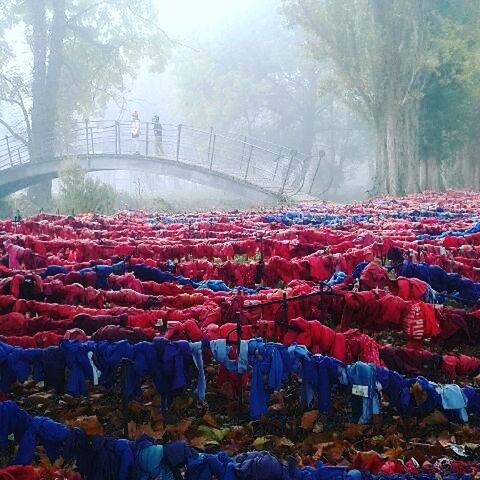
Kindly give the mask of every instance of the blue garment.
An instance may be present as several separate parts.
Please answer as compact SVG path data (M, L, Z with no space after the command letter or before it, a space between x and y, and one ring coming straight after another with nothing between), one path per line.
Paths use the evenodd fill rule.
M20 442L25 432L30 425L31 419L27 412L21 410L15 402L8 400L0 403L0 448L6 448L8 445L8 436L12 434L14 435L16 443Z
M183 341L171 342L162 338L158 338L153 341L157 354L157 367L154 373L153 378L157 391L162 397L162 410L166 414L168 404L172 396L179 393L185 388L190 385L195 367L191 350L188 341Z
M240 480L284 480L288 474L287 466L283 465L272 455L269 452L261 451L259 452L247 452L236 456L233 465L233 470L234 468L236 478Z
M329 286L334 286L340 284L344 282L347 276L344 272L338 271L340 272L335 272L332 276L326 283Z
M112 343L107 341L101 341L96 344L94 361L101 372L99 379L99 384L104 386L107 388L111 388L115 383L120 361L124 358L131 360L133 356L133 346L128 341L124 340L122 341ZM127 388L132 388L131 386L127 386Z
M466 396L462 390L458 385L454 384L449 384L447 385L439 386L437 390L440 394L442 403L442 407L446 410L454 410L455 412L463 422L468 422L468 416L466 408L468 400Z
M418 405L410 392L409 388L403 390L401 400L405 413L405 415L416 416L427 414L432 412L433 410L442 408L442 403L440 395L436 389L436 385L428 381L425 377L419 376L420 377L408 379L409 387L418 382L422 389L427 395L427 399Z
M464 394L467 398L467 411L470 413L480 413L480 389L467 386L462 389Z
M8 345L9 344L0 343L0 391L9 392L13 383L16 381L23 383L28 379L32 372L32 365L37 363L41 357L42 353L41 349L24 349L20 347Z
M352 272L352 277L356 279L360 277L363 271L369 264L369 262L367 261L363 261L356 265Z
M310 406L313 400L312 392L317 398L318 408L321 412L328 413L331 411L331 394L332 386L338 382L338 370L342 363L334 358L317 355L310 355L303 358L303 379L306 389L304 391L306 403Z
M281 389L282 381L285 380L291 371L290 359L290 355L286 346L280 344L270 343L265 343L256 339L248 340L249 364L252 368L252 372L249 403L250 407L250 416L253 418L259 418L267 412L269 396L270 392Z
M47 389L53 388L59 396L65 394L66 374L65 376L66 363L66 349L55 346L51 346L43 349L40 365L41 372L38 379L42 378Z
M58 274L66 274L69 272L68 271L65 267L61 266L53 265L49 265L44 271L40 273L40 278L44 279L50 276L54 276Z
M116 439L109 437L94 436L92 437L85 437L77 456L77 466L80 473L89 480L128 480L133 471L134 461L134 457L131 444L128 440L122 439Z
M67 391L69 393L76 396L80 395L85 396L87 395L87 388L86 381L88 380L93 381L93 371L92 366L89 360L88 353L94 346L94 343L90 342L68 341L61 341L61 347L65 352L66 365L68 370Z
M410 384L406 378L397 372L389 370L384 367L377 367L376 370L377 379L380 383L383 391L387 394L390 407L394 408L403 416L407 413L410 402L410 391L409 393ZM406 403L401 401L406 398Z
M237 360L233 360L229 358L229 354L232 349L231 345L227 345L226 339L210 340L210 347L213 355L216 361L224 365L228 371L241 374L246 373L248 366L248 341L244 340L240 340L240 347Z
M27 465L31 463L34 455L36 445L38 440L44 446L49 460L53 463L60 455L63 443L70 437L70 429L62 424L58 423L47 417L42 417L33 417L30 422L21 439L17 453L12 464L23 465Z
M136 265L131 265L127 268L139 279L143 281L154 281L158 283L171 282L175 282L179 279L178 283L188 285L195 286L194 282L188 279L184 282L182 281L183 277L176 277L172 273L163 271L157 268L149 267L144 264L140 264Z
M199 341L200 342L189 343L192 354L193 360L198 370L198 379L197 386L194 392L200 400L204 401L206 394L206 381L204 368L203 361L203 355L202 351L203 347L203 342Z
M6 344L0 343L0 391L5 392L9 392L13 383L16 381L16 376L15 372L12 368L12 363L10 360L10 356L13 350L12 346Z
M438 235L433 235L425 234L417 235L416 238L417 240L436 239L441 239L449 236L458 237L474 234L480 232L480 222L479 222L470 227L467 229L459 231L447 231L442 233ZM458 214L461 215L463 214Z
M197 456L190 456L187 460L185 476L185 480L211 480L213 475L214 477L219 479L223 479L226 473L227 467L232 461L225 452L220 452L217 454L200 454Z
M182 480L183 478L180 472L180 468L187 464L189 460L198 456L198 453L184 442L176 441L168 444L164 444L164 461L167 466L172 472L175 480Z
M180 285L191 286L198 289L208 289L217 292L223 291L228 292L238 290L248 294L256 294L257 290L239 286L232 288L228 287L222 280L213 279L197 282L182 276L176 276L168 271L163 271L157 268L149 267L144 264L140 264L138 265L132 265L128 267L128 270L132 272L137 278L143 281L154 281L158 283L171 282L176 283Z
M134 480L155 480L159 478L162 480L174 480L173 474L163 461L163 446L156 444L150 439L146 435L142 435L135 443L133 449L135 458L134 467Z
M197 284L197 288L202 288L209 289L215 292L229 292L231 289L221 280L206 280Z
M319 214L295 211L289 211L276 214L269 214L262 217L263 220L269 223L281 223L285 225L313 225L317 226L328 225L336 225L348 222L353 223L369 221L372 217L372 215L349 215L327 214Z
M317 462L315 467L310 466L304 467L300 469L296 466L295 458L290 457L288 461L288 472L290 480L318 480L318 469L323 465L322 462Z
M376 385L376 368L374 365L361 362L357 362L340 369L341 375L341 383L352 387L353 398L356 396L362 398L362 412L358 421L360 423L368 423L372 420L372 415L380 413L380 403ZM358 389L365 393L363 395L358 395L355 393L356 387L365 387Z

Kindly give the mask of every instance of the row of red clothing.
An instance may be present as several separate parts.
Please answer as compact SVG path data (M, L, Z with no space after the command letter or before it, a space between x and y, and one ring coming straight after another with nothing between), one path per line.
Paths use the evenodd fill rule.
M381 344L366 334L356 329L338 332L316 320L306 320L301 317L289 321L288 326L271 321L262 321L252 325L242 325L240 338L247 340L258 336L288 345L297 344L306 346L312 353L328 355L347 363L361 361L379 366L384 366L410 376L423 375L430 379L437 378L439 374L453 380L459 377L474 377L480 373L480 359L472 356L450 353L439 355L420 348L395 347ZM128 340L133 343L152 340L156 336L161 336L160 330L128 327L126 317L94 317L81 314L76 316L72 322L63 323L63 327L71 327L63 333L51 331L39 331L33 334L34 329L26 336L0 336L0 341L25 348L43 348L59 344L62 339L85 341L89 339L96 341L105 340L111 341ZM201 327L197 321L190 319L183 322L175 321L168 322L164 336L171 340L180 340L199 341L203 339L215 340L229 338L235 342L238 337L236 323L212 324Z

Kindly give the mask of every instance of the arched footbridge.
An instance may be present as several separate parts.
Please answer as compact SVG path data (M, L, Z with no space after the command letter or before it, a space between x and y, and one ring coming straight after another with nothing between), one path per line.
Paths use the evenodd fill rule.
M130 170L175 177L237 193L260 201L268 199L293 197L301 191L308 191L306 176L315 177L307 174L310 158L298 152L276 145L233 135L217 132L212 129L204 130L182 125L162 124L161 140L155 135L152 123L140 123L140 137L132 138L130 122L106 121L86 121L73 125L69 134L62 138L45 139L40 152L32 153L28 146L11 136L0 139L0 197L4 196L42 181L57 178L60 164L65 160L75 158L87 171ZM313 184L314 178L308 182Z

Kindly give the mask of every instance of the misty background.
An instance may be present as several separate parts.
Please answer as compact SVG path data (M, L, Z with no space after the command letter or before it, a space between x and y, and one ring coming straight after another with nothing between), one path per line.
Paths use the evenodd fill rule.
M373 134L368 124L342 100L343 91L336 86L331 64L326 60L323 65L309 56L304 35L299 27L289 27L278 0L226 0L163 0L158 2L158 27L164 35L161 45L151 45L151 51L164 49L164 42L170 43L170 50L163 68L152 68L151 62L141 62L134 72L135 79L126 77L123 92L106 101L103 116L93 111L90 118L129 121L133 111L137 111L141 122L151 121L153 115L158 115L162 124L184 124L206 129L210 128L253 139L270 142L307 154L321 150L326 152L320 168L317 193L323 198L344 201L364 198L371 182L374 149ZM128 194L130 203L145 197L162 199L180 209L249 206L249 199L241 199L227 192L175 178L128 171L89 173L90 175ZM13 29L7 33L15 45L16 55L20 58L30 55L21 31ZM53 193L58 194L58 179L53 182ZM4 108L2 114L8 117L10 110Z
M277 0L208 0L200 2L193 0L163 0L159 9L159 26L175 44L164 73L153 73L143 66L136 79L129 84L124 105L110 104L105 114L106 119L130 120L131 111L138 110L141 121L149 121L157 113L162 123L191 125L203 128L212 127L218 130L271 142L306 153L317 145L323 145L326 155L321 174L322 198L345 202L365 198L370 185L372 163L374 152L373 133L366 122L342 102L341 91L335 92L332 68L327 62L322 68L316 67L316 61L310 58L305 45L305 39L298 30L290 28ZM139 188L150 194L162 194L167 199L180 190L191 195L192 202L185 201L186 208L194 208L199 201L202 206L236 206L238 199L228 193L171 177L155 177L147 173L117 171L93 173L119 190L126 190L136 195ZM305 131L311 131L313 137L304 141ZM310 106L313 118L305 121ZM317 98L322 89L327 93Z

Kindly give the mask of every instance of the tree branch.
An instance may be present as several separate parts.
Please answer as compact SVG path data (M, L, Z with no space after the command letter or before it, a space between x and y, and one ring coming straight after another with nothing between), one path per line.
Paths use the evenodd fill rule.
M12 136L18 140L24 145L28 147L28 143L25 138L24 138L12 129L12 127L6 122L2 119L0 117L0 124L4 126L9 132Z
M101 0L97 2L90 5L81 11L66 20L68 25L71 21L74 21L90 11L102 5L107 4L115 5L116 1L114 0Z
M15 92L18 98L18 102L13 99L4 98L3 100L8 102L13 103L20 107L23 115L26 126L29 141L31 137L31 129L30 118L26 107L23 98L22 94L19 87L8 77L5 75L0 73L0 77L2 77L5 81L11 85Z

